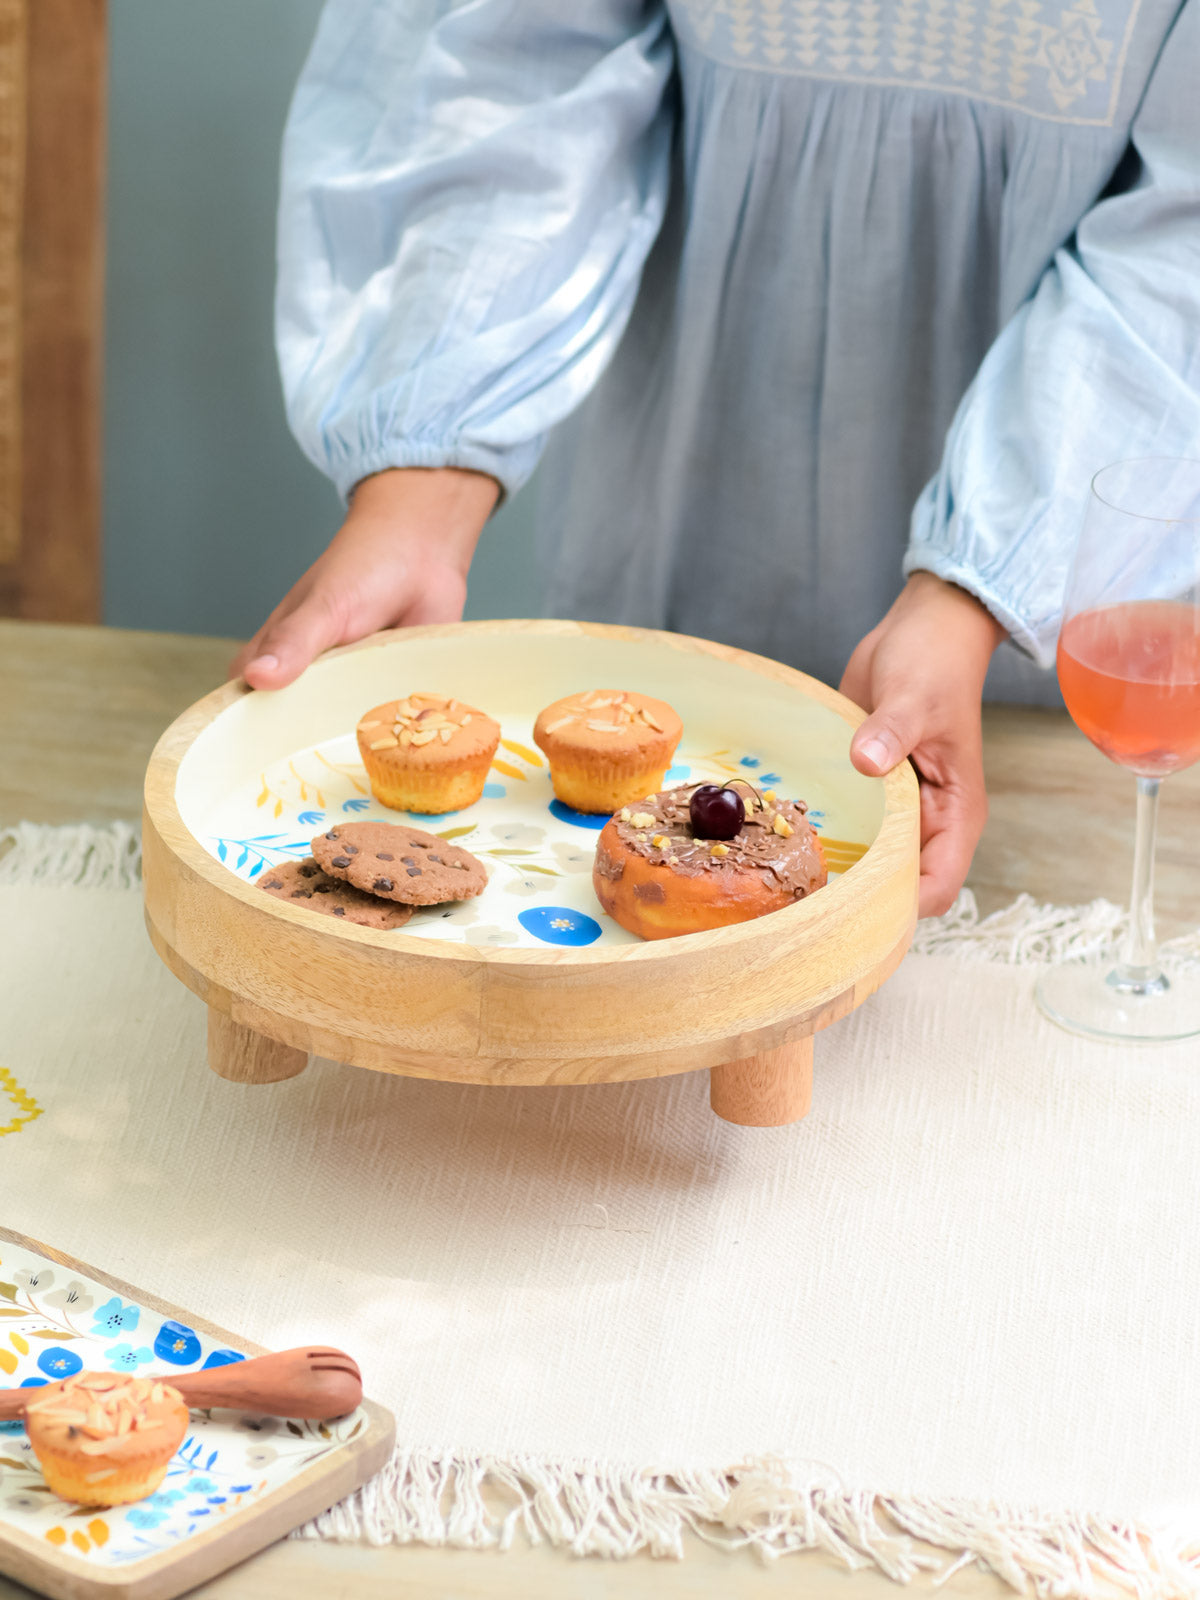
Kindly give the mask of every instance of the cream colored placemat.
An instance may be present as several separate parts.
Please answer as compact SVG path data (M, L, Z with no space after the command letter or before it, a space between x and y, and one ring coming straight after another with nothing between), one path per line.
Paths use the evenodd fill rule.
M1033 1011L1031 966L913 955L877 997L819 1039L813 1114L785 1130L733 1128L710 1114L705 1074L582 1089L468 1088L393 1078L316 1061L299 1079L263 1088L224 1083L204 1063L204 1008L159 965L146 940L137 891L43 883L0 885L5 1004L0 1010L0 1065L41 1113L0 1138L0 1215L3 1221L273 1346L330 1339L360 1357L370 1391L395 1411L402 1448L390 1472L322 1523L322 1532L482 1543L525 1529L590 1552L676 1551L684 1524L775 1551L820 1544L903 1576L914 1564L892 1522L1058 1593L1084 1593L1097 1570L1148 1593L1194 1593L1200 1552L1200 1053L1189 1044L1137 1052L1087 1043L1057 1032ZM966 912L921 936L996 956L1103 934L1107 911L1073 918L1027 909L981 935ZM126 874L133 855L108 834L94 881ZM507 1520L480 1496L487 1485L513 1508ZM74 871L64 846L55 873Z

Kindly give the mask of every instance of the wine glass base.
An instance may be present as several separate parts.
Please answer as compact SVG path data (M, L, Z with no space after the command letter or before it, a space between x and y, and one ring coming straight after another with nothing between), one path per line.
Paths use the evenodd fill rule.
M1048 969L1039 979L1035 991L1037 1006L1048 1019L1067 1030L1086 1037L1130 1043L1163 1043L1200 1036L1200 974L1185 970L1169 972L1163 986L1148 985L1140 993L1116 982L1110 968L1089 963L1069 962Z

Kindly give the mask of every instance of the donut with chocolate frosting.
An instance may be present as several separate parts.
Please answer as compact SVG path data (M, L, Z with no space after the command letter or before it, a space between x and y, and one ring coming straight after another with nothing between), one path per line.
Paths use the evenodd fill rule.
M807 819L805 802L769 798L749 789L744 826L725 842L696 836L688 809L695 784L662 791L617 812L599 835L592 880L603 909L626 929L646 939L660 939L749 920L794 903L826 884L827 872L818 836Z

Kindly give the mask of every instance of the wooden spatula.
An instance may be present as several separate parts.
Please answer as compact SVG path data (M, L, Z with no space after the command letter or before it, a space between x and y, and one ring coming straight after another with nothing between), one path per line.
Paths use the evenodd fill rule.
M321 1421L351 1412L361 1401L362 1381L356 1362L344 1352L335 1348L305 1346L181 1375L161 1372L145 1373L179 1390L190 1408L228 1407L257 1413ZM20 1419L28 1402L45 1396L54 1385L0 1390L0 1420Z

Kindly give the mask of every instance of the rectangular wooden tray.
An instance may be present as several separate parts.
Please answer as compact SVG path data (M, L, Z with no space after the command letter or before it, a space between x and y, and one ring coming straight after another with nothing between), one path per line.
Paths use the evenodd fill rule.
M250 1556L349 1494L380 1469L391 1454L396 1428L391 1413L366 1398L355 1413L330 1425L283 1419L245 1419L233 1411L198 1412L158 1494L137 1505L103 1510L78 1508L48 1491L24 1435L14 1424L0 1424L0 1572L58 1600L170 1600ZM248 1356L265 1353L261 1347L45 1244L0 1227L0 1386L49 1381L61 1370L112 1368L165 1376L204 1366L218 1349ZM152 1341L168 1351L166 1359L150 1347Z

